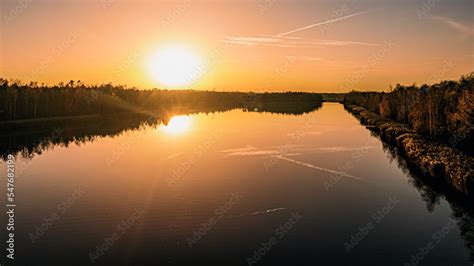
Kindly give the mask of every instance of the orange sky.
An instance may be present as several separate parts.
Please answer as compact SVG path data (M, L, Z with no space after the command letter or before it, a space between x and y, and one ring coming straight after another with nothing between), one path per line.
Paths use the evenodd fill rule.
M395 1L383 0L309 1L261 0L193 1L189 0L167 1L87 0L83 1L35 0L7 0L1 2L1 46L0 75L7 78L53 83L72 79L92 83L110 82L143 88L167 88L154 79L147 68L150 57L163 46L184 45L194 51L206 67L200 79L185 88L199 89L271 91L294 90L325 92L343 92L353 90L386 90L390 84L432 83L444 79L457 79L461 75L474 71L474 55L473 40L474 34L473 1L458 0L450 1Z

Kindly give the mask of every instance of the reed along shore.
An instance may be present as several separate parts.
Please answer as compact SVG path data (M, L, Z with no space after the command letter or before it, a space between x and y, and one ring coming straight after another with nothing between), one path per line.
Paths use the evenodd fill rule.
M472 197L474 193L474 159L473 157L443 143L432 140L427 137L415 132L406 125L383 117L357 105L344 104L346 110L359 119L362 124L375 133L384 141L397 148L399 154L406 159L407 163L424 175L437 180L453 187L457 190Z

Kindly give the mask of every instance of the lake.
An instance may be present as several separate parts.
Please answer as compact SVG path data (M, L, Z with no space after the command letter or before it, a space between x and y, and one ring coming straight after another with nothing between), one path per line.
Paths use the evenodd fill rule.
M299 115L244 111L237 109L224 112L173 116L166 124L135 125L128 130L109 133L105 128L87 137L78 129L58 129L49 144L42 144L33 152L16 155L16 263L22 265L363 265L472 265L474 250L474 224L472 204L462 197L417 178L395 154L338 103L324 103L321 109ZM2 138L2 145L25 141L19 133L15 136ZM82 136L74 142L66 143L60 140L62 134ZM3 160L0 166L2 181L7 169ZM7 193L2 183L2 193Z

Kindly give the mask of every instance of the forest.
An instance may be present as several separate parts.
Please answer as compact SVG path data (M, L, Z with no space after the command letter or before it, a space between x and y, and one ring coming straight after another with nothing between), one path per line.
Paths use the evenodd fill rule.
M323 101L341 100L346 104L357 105L381 116L407 125L415 131L428 137L444 141L454 147L458 147L473 143L474 81L474 73L469 73L456 81L452 80L430 85L413 85L407 86L398 84L388 92L352 92L345 94L325 94L294 92L272 93L223 92L186 90L144 90L109 84L87 85L79 81L71 81L51 86L34 82L26 83L0 78L0 121L17 121L27 119L34 119L91 115L106 115L123 113L156 114L160 115L180 111L197 112L195 111L210 112L240 108L246 111L270 112L299 114L311 111L320 107Z
M353 91L345 95L343 102L347 104L360 106L365 108L369 111L391 120L405 124L415 131L423 135L446 143L453 147L465 147L470 144L474 143L473 135L474 115L474 73L464 75L457 81L453 80L445 81L430 85L425 84L420 86L415 85L407 86L398 84L389 92L357 92Z
M0 78L0 121L11 121L27 119L91 115L101 114L102 115L122 113L127 112L149 114L157 114L168 113L174 110L188 110L215 111L236 108L241 108L245 110L260 111L279 109L296 106L295 112L304 112L313 110L321 106L322 99L319 94L297 92L265 93L225 92L186 90L142 90L135 88L129 88L125 86L115 86L111 84L93 85L86 85L79 81L71 81L51 86L31 82L27 84L17 81L10 81L6 79Z

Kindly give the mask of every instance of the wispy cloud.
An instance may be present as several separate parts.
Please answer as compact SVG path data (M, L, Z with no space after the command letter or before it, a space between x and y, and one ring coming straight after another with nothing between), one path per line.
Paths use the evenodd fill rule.
M291 38L269 37L246 37L242 36L238 37L231 36L227 36L222 42L234 44L250 46L261 45L279 47L311 48L313 47L330 46L347 46L351 45L366 46L376 46L379 44L373 43L354 41L332 40L304 40Z
M219 152L228 153L239 152L252 151L258 149L252 146L248 145L246 146L241 148L237 148L231 149L222 150Z
M335 40L323 40L305 39L301 37L287 36L293 33L299 32L307 29L332 23L371 12L368 10L349 15L320 22L295 29L275 35L251 36L226 36L223 42L233 44L249 46L254 46L259 45L279 47L307 48L311 48L323 46L346 46L350 45L367 46L375 46L379 44L357 41Z
M339 146L333 146L329 147L296 147L292 149L292 151L297 152L326 152L324 153L331 152L338 152L359 151L363 151L374 148L372 147L374 146L351 147Z
M258 150L256 151L246 151L232 152L227 154L226 156L251 156L268 155L275 155L279 154L279 152L275 150Z
M449 26L453 29L466 35L474 35L474 25L465 25L452 19L446 17L438 16L431 16L431 18L442 22Z
M298 57L297 59L308 61L322 61L325 60L320 57L312 57L306 56L308 57ZM317 131L315 132L308 132L307 135L319 135L323 133L321 132L317 132Z
M328 24L343 20L360 15L370 12L370 10L366 10L368 11L364 11L341 17L328 20L309 25L292 30L276 35L278 37L286 36L287 35L297 32L305 30L311 28Z

